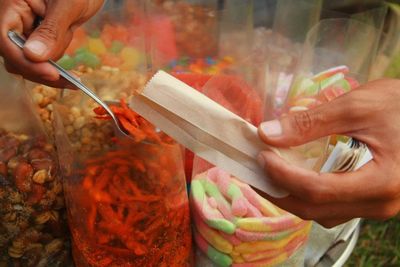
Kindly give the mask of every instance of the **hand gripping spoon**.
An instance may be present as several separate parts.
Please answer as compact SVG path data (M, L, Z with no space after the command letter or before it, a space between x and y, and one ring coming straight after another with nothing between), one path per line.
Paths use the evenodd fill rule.
M69 72L53 61L49 60L48 62L57 69L60 75L76 87L82 91L96 102L102 107L103 107L113 120L117 130L122 136L134 140L123 128L115 115L106 103L99 98L96 94L87 87L78 79L73 76ZM9 30L8 35L9 39L15 44L22 49L25 43L25 39L23 38L15 32Z

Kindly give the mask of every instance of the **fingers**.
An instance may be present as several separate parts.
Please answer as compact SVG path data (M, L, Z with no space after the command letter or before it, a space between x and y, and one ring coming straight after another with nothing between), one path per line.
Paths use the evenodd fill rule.
M9 30L15 30L21 34L31 28L34 20L34 16L28 4L23 1L1 1L0 8L0 50L4 59L5 67L12 72L20 74L29 79L47 81L53 82L59 80L59 74L50 64L46 63L35 64L27 59L20 48L13 44L8 38L7 34Z
M49 1L43 20L39 26L33 31L27 40L24 49L25 56L30 60L37 62L41 62L50 59L57 59L62 55L72 38L71 26L79 19L79 10L73 8L69 2L70 1Z
M276 184L286 190L292 195L300 199L313 203L350 202L358 202L364 200L370 200L377 199L381 200L397 198L400 191L399 182L395 179L387 180L383 173L377 165L375 161L370 162L357 171L349 173L326 173L320 174L316 172L304 169L300 167L289 164L273 152L265 151L260 154L260 162L263 166L268 177Z
M363 114L363 110L357 108L356 104L357 100L355 96L355 92L351 92L340 97L330 102L321 105L313 109L291 113L276 120L261 123L259 130L260 138L267 143L274 146L287 147L300 145L319 138L333 134L346 134L354 132L360 129L361 125L358 120Z
M60 87L64 87L67 83L61 79L56 69L49 64L44 62L50 59L55 60L62 56L72 37L72 29L86 20L97 11L103 1L79 1L75 0L67 1L56 0L50 1L35 0L15 1L0 1L0 54L3 56L6 68L12 73L21 74L24 78L51 86ZM14 44L9 40L7 34L9 30L13 30L19 33L29 37L23 50L22 51ZM43 17L43 21L38 28L34 29L33 25L37 16Z

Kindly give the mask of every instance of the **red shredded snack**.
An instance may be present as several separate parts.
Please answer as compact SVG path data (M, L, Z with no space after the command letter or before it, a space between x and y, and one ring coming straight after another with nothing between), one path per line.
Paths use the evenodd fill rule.
M189 266L191 253L191 238L189 210L183 171L179 157L180 149L164 134L158 133L154 127L143 118L128 108L125 102L121 100L121 105L111 107L123 126L134 138L136 142L125 140L118 140L116 149L86 160L83 170L76 175L82 178L75 182L69 183L67 194L70 201L69 205L70 225L74 243L73 252L76 266ZM95 112L100 119L109 119L108 115L100 108L96 108Z

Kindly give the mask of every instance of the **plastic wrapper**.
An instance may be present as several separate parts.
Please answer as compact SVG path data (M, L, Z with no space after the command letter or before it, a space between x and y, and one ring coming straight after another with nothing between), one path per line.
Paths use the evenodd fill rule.
M124 143L108 151L88 158L80 163L78 167L72 169L65 186L68 205L69 222L73 237L73 255L77 266L130 266L164 264L168 266L189 266L191 251L191 234L189 226L189 212L183 170L181 163L179 147L173 144L128 144Z
M214 266L202 258L205 254L216 266L246 266L253 263L259 266L271 266L280 264L297 263L302 261L303 249L306 242L311 224L278 208L261 196L248 185L221 169L213 166L200 158L195 157L193 169L193 175L190 195L194 237L198 250L196 257L196 266ZM259 123L262 119L262 102L259 97L251 87L245 87L237 80L229 80L236 86L237 90L230 89L231 94L225 98L218 96L224 93L224 88L229 82L223 82L223 77L215 76L205 85L202 91L208 96L238 115L253 123ZM243 94L236 94L240 89L244 90ZM234 105L239 101L242 105ZM247 98L251 104L247 105Z
M86 24L75 31L74 36L65 54L58 62L62 66L76 75L103 100L125 99L134 92L143 86L146 80L146 73L147 63L146 58L144 32L141 22L143 15L142 1L129 1L137 7L132 11L121 6L117 8L102 11ZM97 105L88 98L83 98L78 94L66 90L62 93L70 98L71 103L68 118L65 123L65 127L72 146L78 151L86 153L99 151L109 145L107 141L110 135L110 130L106 130L102 123L93 119L92 111ZM42 85L35 85L32 93L34 101L37 105L38 111L50 135L54 135L52 126L53 102L60 97L60 90ZM96 127L102 128L96 132Z
M170 139L128 108L124 101L138 90L145 81L146 73L144 34L141 11L138 4L133 14L124 10L117 10L106 12L85 27L85 32L75 46L72 43L67 52L76 60L82 52L96 55L101 61L98 66L88 66L85 61L73 67L82 73L81 79L104 100L121 102L112 106L114 113L120 118L120 122L135 140L122 139L115 133L113 123L95 103L79 91L65 91L59 102L54 108L56 128L55 134L59 156L64 159L62 168L65 179L64 185L68 214L68 220L72 236L73 256L76 266L154 266L158 265L171 266L189 266L191 259L191 236L188 200L181 156L181 148ZM119 59L122 64L114 66L104 60L106 55Z
M113 109L119 116L126 115L121 121L136 140L123 140L114 135L112 122L104 119L104 112L98 109L91 116L97 116L96 120L103 121L103 126L88 134L97 134L107 129L104 135L109 142L98 150L85 152L78 151L72 147L63 127L68 121L70 102L66 98L64 103L56 106L58 127L59 131L56 135L58 151L61 157L68 159L63 166L65 177L64 185L68 211L68 217L73 239L73 254L76 266L153 266L157 264L164 264L168 266L189 266L191 257L191 233L189 223L189 209L180 148L170 139L131 111L122 111L122 107L114 106Z
M151 51L153 60L152 63L159 67L171 60L188 59L188 57L197 58L204 58L208 56L214 56L217 54L218 42L218 23L217 10L218 0L198 1L165 0L167 1L147 1L146 6L149 28Z
M23 81L6 73L2 65L0 71L0 79L2 83L0 90L2 109L0 117L2 122L0 136L0 266L71 266L69 233L66 223L66 214L63 195L63 189L58 160L53 146L50 142L39 119L36 115L34 108Z
M382 77L382 76L394 78L400 78L400 5L393 3L388 3L389 7L388 15L386 17L385 24L382 36L380 40L380 44L378 54L376 60L375 60L370 73L370 79L374 79Z
M316 26L311 29L307 36L301 60L297 67L296 75L291 83L290 90L287 91L285 103L280 110L275 108L277 114L281 115L298 111L310 109L323 103L328 102L341 95L359 86L359 83L367 81L370 66L375 55L380 34L381 29L375 27L374 23L367 23L368 14L365 14L365 19L328 19L320 21ZM301 151L310 161L315 161L314 170L319 171L326 158L330 151L328 148L329 140L335 144L338 138L323 138L319 140L293 149ZM364 42L367 38L371 42ZM374 10L372 13L379 12Z
M304 221L278 208L258 194L249 186L239 181L222 170L215 168L210 168L194 175L191 186L191 203L194 226L194 237L198 248L219 266L246 266L250 264L258 266L273 266L284 263L290 263L289 259L301 248L305 245L312 222ZM195 173L207 166L204 162L197 162Z
M265 100L264 116L266 120L273 119L276 107L283 104L286 96L282 96L282 91L289 87L294 73L296 72L296 68L300 61L304 43L308 32L319 20L321 13L322 5L322 1L316 1L304 0L296 1L284 0L282 1L274 1L276 4L273 23L271 28L264 29L262 28L257 29L257 41L264 51L261 64L260 65L264 67L265 79L263 86L264 94L266 95Z

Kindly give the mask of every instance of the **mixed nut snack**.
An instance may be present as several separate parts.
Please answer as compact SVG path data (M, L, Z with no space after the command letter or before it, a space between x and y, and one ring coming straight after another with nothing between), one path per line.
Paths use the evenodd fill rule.
M59 175L57 159L54 155L53 146L46 142L45 138L33 138L26 135L18 135L0 129L0 266L69 266L71 259L69 252L69 243L62 183Z

